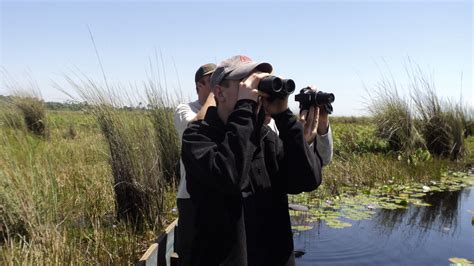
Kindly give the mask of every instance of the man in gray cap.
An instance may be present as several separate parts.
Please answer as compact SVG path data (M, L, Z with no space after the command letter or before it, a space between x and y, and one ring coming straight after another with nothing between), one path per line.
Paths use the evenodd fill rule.
M220 63L211 77L211 86L216 102L216 107L209 107L204 119L190 123L182 137L182 158L186 171L187 188L195 208L194 219L196 234L193 240L191 254L191 265L294 265L293 244L287 194L295 194L316 189L321 182L322 161L317 158L305 139L303 124L298 122L288 107L288 98L270 100L268 96L257 90L260 80L272 73L272 66L268 63L258 63L245 56L235 56ZM265 114L271 115L279 131L279 136L264 124ZM306 128L316 125L314 121L302 121ZM309 128L307 132L312 132L313 128Z
M216 67L215 64L209 63L199 67L195 74L196 91L198 96L197 100L192 102L179 104L176 109L174 115L174 123L180 140L184 131L190 122L203 119L208 107L215 106L214 96L211 91L210 78ZM194 235L194 227L193 222L194 210L189 194L186 189L185 169L180 159L180 180L177 195L178 217L177 248L177 252L179 256L181 265L189 265L190 252Z

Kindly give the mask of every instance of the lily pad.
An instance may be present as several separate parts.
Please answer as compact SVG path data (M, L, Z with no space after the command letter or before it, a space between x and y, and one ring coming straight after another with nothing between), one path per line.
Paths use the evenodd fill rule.
M353 226L352 225L352 224L335 219L330 219L332 220L327 220L326 223L329 227L337 229L349 227Z
M385 209L393 210L402 208L406 208L406 206L404 206L397 204L389 202L380 202L379 204L380 208Z
M290 228L292 228L292 230L297 231L307 231L312 229L313 228L312 226L302 225L294 225Z
M407 200L396 200L395 203L402 206L407 206L408 204Z
M420 200L414 200L416 201L412 201L411 203L417 206L422 206L420 207L428 206L432 206L431 204L424 202Z
M454 258L449 258L449 260L451 263L460 264L472 264L473 262L467 259L463 258L462 258L452 257Z
M403 199L407 199L409 196L409 194L403 193L402 193L398 195L398 198Z
M423 193L413 193L415 194L411 194L410 197L415 197L416 198L423 197L427 194Z
M355 220L361 220L368 219L372 218L372 217L375 212L366 210L362 211L361 210L349 209L343 209L343 216L348 219Z

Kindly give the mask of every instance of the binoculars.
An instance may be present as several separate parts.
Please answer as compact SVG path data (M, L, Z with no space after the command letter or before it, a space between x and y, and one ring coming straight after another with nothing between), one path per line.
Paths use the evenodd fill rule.
M260 81L258 85L258 90L267 94L274 98L284 98L293 93L295 89L295 83L293 80L289 79L282 79L278 77L274 76L267 76Z
M333 93L328 93L320 91L314 92L310 87L302 88L298 95L295 95L295 101L299 101L301 110L308 110L312 106L320 106L324 108L329 115L333 112L333 108L331 104L335 101L335 97ZM258 85L258 90L263 92L267 94L272 98L284 98L293 93L295 89L295 82L291 79L282 79L278 77L274 76L267 76L260 81Z
M322 106L326 111L329 115L333 112L333 108L331 104L334 102L335 98L334 94L330 93L326 93L321 91L315 92L308 87L302 89L298 95L295 95L295 101L298 101L300 104L300 110L308 110L312 106Z

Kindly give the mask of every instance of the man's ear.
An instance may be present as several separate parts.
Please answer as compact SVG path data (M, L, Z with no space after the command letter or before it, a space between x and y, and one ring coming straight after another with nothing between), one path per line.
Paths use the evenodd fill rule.
M225 101L224 90L222 86L218 85L217 84L213 90L214 96L216 100L216 102L221 102Z

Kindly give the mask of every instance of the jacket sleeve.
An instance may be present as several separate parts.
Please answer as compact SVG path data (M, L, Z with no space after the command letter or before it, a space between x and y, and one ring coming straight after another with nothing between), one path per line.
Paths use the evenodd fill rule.
M321 160L323 166L325 166L329 164L332 160L333 156L333 142L331 126L329 126L328 131L325 135L320 135L318 134L315 139L314 142L309 145L316 153L317 157ZM316 145L315 147L313 146Z
M304 137L303 126L297 120L289 109L284 112L278 114L273 117L279 130L279 137L283 144L278 146L278 154L280 170L280 178L286 181L286 192L292 194L297 194L303 192L308 192L317 188L321 183L321 161L315 155L313 151L308 145Z
M253 132L254 124L253 108L256 103L250 100L241 100L237 102L233 111L230 115L224 129L224 136L222 141L217 142L208 136L202 126L201 121L194 122L184 131L182 142L182 158L187 175L187 187L192 198L195 193L203 192L195 188L203 186L207 188L217 190L225 194L240 195L240 186L242 182L247 182L251 156L256 147L250 142L250 137Z

